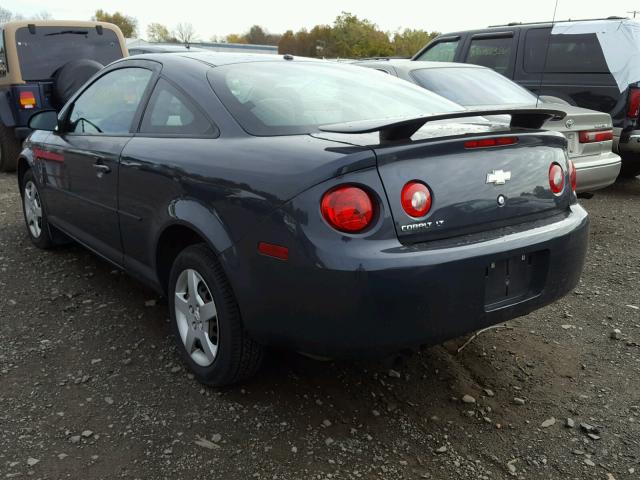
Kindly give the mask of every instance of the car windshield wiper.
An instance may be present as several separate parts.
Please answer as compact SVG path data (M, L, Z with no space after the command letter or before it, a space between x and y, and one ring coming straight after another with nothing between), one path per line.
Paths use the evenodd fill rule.
M53 36L69 34L80 35L87 35L89 31L73 30L65 30L63 31L45 34L45 36Z

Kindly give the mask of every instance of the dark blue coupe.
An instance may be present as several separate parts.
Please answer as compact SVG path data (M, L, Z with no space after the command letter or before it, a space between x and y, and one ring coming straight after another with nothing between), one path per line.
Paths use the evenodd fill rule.
M255 56L188 52L134 57L114 62L85 84L60 112L41 112L31 117L32 132L19 159L19 182L30 240L43 249L71 238L168 296L173 328L183 357L200 381L218 386L238 381L256 372L266 346L283 346L319 356L381 355L435 343L531 312L560 298L576 285L583 267L588 235L588 214L576 203L574 167L566 155L566 141L561 135L539 130L544 121L564 114L549 110L507 110L471 113L443 98L401 80L355 66L282 56ZM494 125L478 115L509 114L512 124Z

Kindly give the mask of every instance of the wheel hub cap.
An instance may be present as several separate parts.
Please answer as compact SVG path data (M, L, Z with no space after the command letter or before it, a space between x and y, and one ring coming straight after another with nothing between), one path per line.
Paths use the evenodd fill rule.
M211 291L201 275L195 269L186 269L179 275L174 292L175 316L181 340L187 352L195 363L204 367L211 365L216 358L218 346L218 315Z
M25 184L24 191L24 208L26 223L31 234L35 239L39 238L42 232L42 206L37 188L33 181L29 181Z

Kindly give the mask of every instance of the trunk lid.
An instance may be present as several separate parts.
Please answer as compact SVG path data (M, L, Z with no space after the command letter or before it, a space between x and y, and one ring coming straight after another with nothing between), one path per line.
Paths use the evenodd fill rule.
M404 244L457 236L515 224L562 212L568 208L572 195L568 175L568 166L564 148L566 140L557 134L541 132L510 131L501 133L489 132L478 134L478 126L457 125L456 130L458 134L467 127L472 134L427 141L419 141L408 144L375 147L379 173L385 188L399 238ZM405 184L412 180L424 182L432 193L432 207L424 218L412 218L404 210L401 203L401 192ZM517 144L484 148L465 149L465 141L516 136ZM565 188L558 196L551 191L549 181L549 168L555 161L562 166L565 176ZM434 125L421 129L421 136L429 136L429 129L439 126Z

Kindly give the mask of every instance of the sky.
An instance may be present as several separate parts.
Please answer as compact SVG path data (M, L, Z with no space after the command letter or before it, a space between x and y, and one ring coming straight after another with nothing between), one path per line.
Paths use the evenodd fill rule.
M309 29L318 24L331 24L337 15L346 11L371 21L386 31L411 28L443 32L476 28L512 22L549 21L553 16L556 0L519 1L489 0L456 0L441 2L430 0L395 0L391 2L371 0L250 0L236 1L188 0L180 2L165 0L150 1L145 0L73 0L0 0L0 6L27 17L42 11L47 11L57 19L89 20L97 9L103 9L110 13L118 11L138 19L139 36L144 38L147 25L153 22L163 23L173 30L178 22L188 22L192 24L201 40L207 40L213 36L223 37L230 33L243 33L256 23L272 33L281 33L290 29L296 31L303 27ZM558 0L556 19L575 19L598 18L610 16L633 16L626 12L640 9L640 0Z

